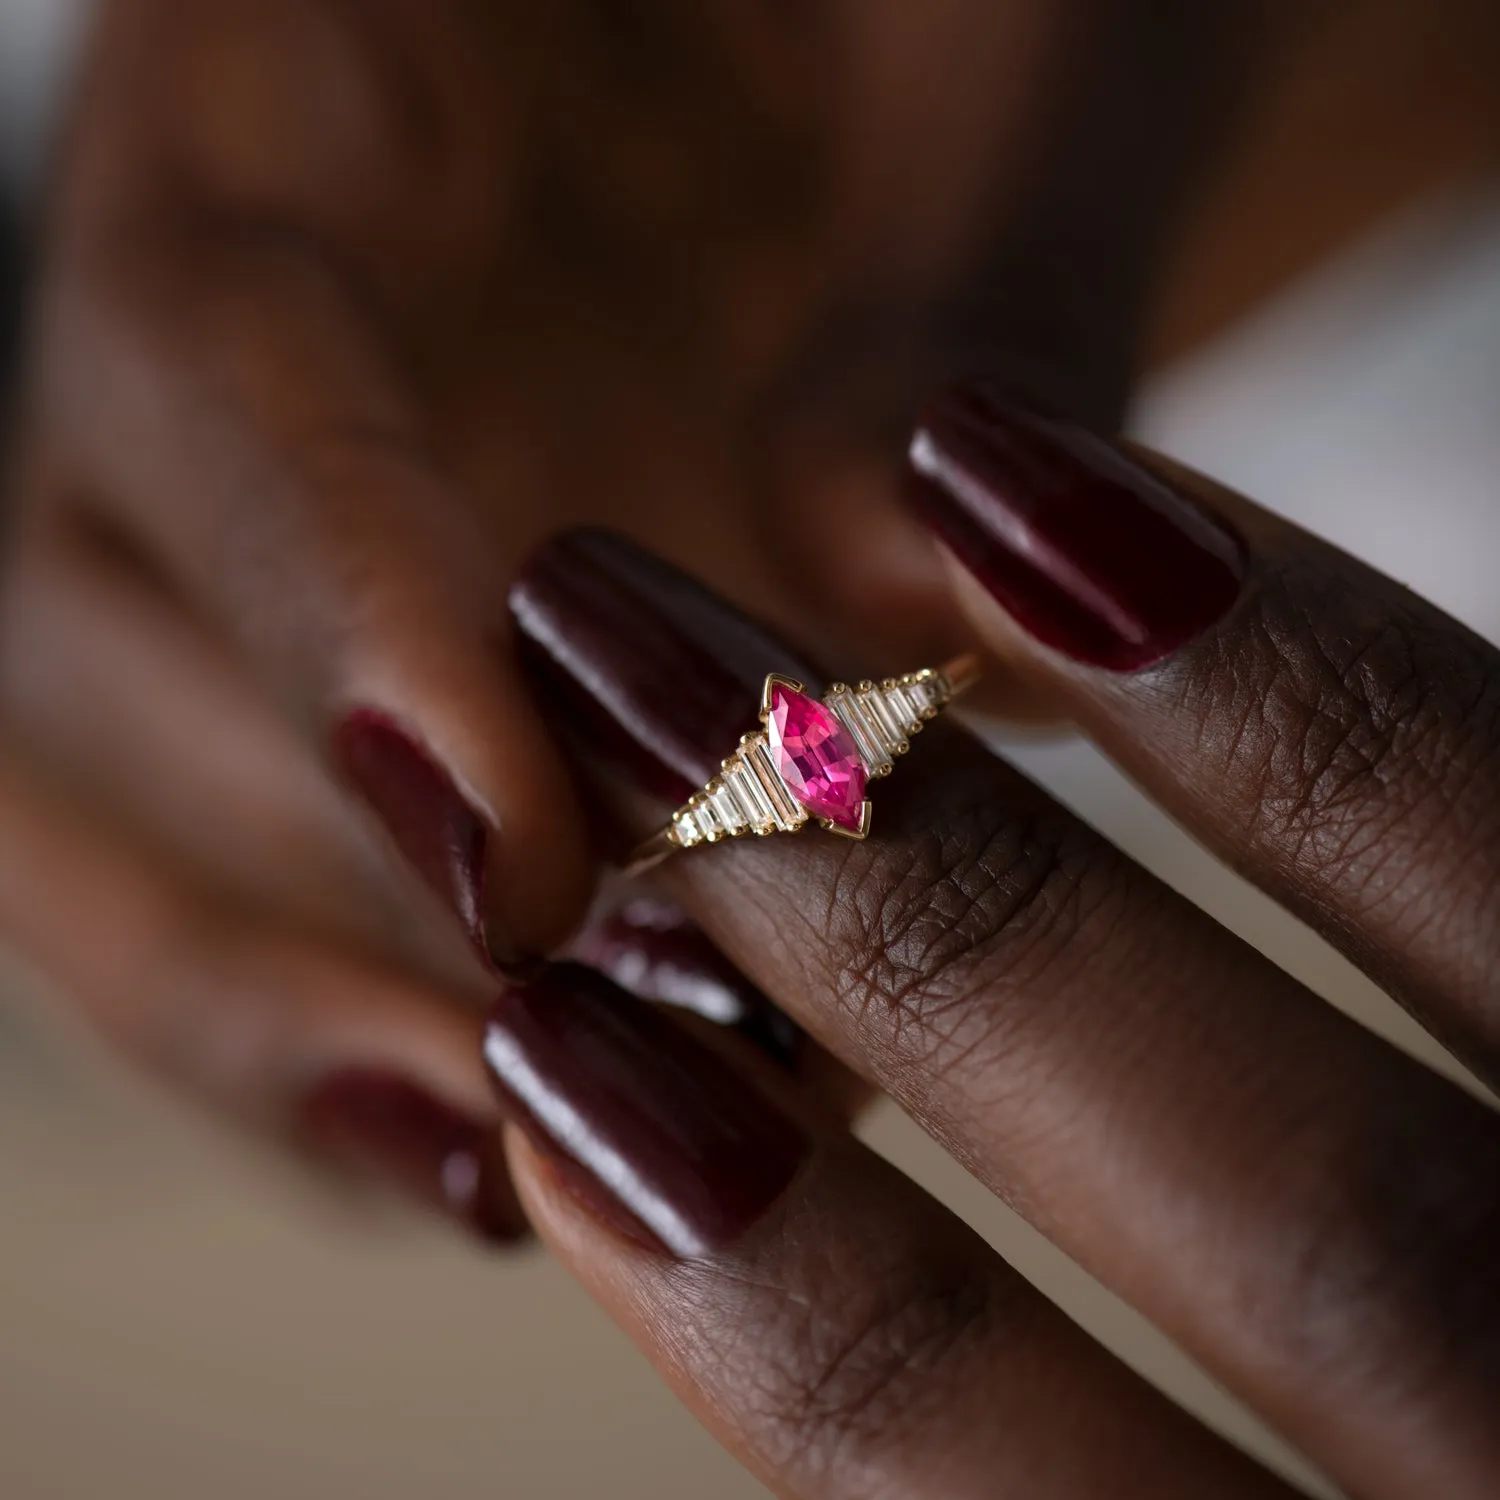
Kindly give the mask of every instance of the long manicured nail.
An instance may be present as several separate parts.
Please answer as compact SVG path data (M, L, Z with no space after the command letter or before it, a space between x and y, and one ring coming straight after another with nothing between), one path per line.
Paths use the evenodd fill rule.
M529 984L507 990L489 1017L483 1052L507 1111L566 1188L618 1233L681 1258L704 1256L735 1241L763 1216L786 1188L810 1149L802 1130L726 1062L660 1012L626 993L602 975L579 965L558 964Z
M737 1032L787 1069L794 1070L803 1053L805 1033L758 989L675 904L650 895L634 897L588 922L571 947L572 956L603 973L637 998L680 1008Z
M576 531L559 536L534 554L511 591L510 605L520 636L522 656L554 719L565 723L576 741L647 794L675 807L717 774L743 734L756 726L764 677L775 672L816 684L816 675L764 629L678 569L610 532Z
M1228 613L1240 593L1244 567L1243 546L1232 531L1110 442L1068 422L1027 412L981 384L951 392L919 424L910 449L912 503L934 533L1022 628L1048 647L1083 663L1122 672L1140 669L1172 653Z
M480 1238L499 1244L521 1238L527 1229L506 1179L494 1129L467 1116L400 1077L383 1072L354 1069L332 1073L318 1083L301 1103L303 1139L326 1156L382 1179L407 1196L453 1220Z
M333 751L348 783L373 809L416 872L454 912L483 960L503 969L513 964L517 956L493 919L487 920L485 883L489 830L443 769L406 729L382 711L360 708L349 713L334 730Z

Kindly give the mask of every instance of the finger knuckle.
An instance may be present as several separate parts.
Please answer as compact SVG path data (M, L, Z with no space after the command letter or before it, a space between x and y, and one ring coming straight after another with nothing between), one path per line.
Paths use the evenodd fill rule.
M1272 574L1252 601L1243 636L1218 648L1231 658L1209 661L1190 689L1205 751L1224 763L1232 782L1251 789L1241 803L1249 837L1289 850L1305 869L1328 876L1395 857L1410 840L1388 841L1396 828L1411 833L1446 825L1470 802L1493 803L1495 757L1500 748L1500 677L1488 648L1460 628L1398 598L1365 599L1353 588L1330 601L1331 582L1317 583L1290 563ZM1490 795L1475 799L1476 782L1489 786Z
M991 1285L952 1267L910 1264L900 1276L874 1287L861 1286L841 1302L795 1305L777 1357L759 1365L754 1382L754 1419L778 1468L816 1475L846 1471L851 1463L872 1461L875 1450L900 1438L960 1378L967 1359L983 1347L1000 1314Z
M1124 860L1088 829L1018 779L1014 788L993 781L970 784L964 807L914 805L907 817L909 834L877 847L857 846L844 856L831 890L828 919L831 990L841 1011L877 1036L903 1063L941 1074L1005 1045L1013 1027L1024 1023L1025 1007L1004 1005L1004 997L1030 989L1061 960L1107 941L1132 878Z

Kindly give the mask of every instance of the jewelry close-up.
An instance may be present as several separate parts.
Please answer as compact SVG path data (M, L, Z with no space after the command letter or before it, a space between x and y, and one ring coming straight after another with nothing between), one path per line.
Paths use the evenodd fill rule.
M895 759L909 751L911 738L977 679L977 659L965 655L941 667L851 687L835 682L820 699L811 696L802 683L774 673L766 677L762 693L761 728L745 735L718 775L674 814L668 824L634 850L626 873L640 873L675 852L736 837L798 831L814 820L828 832L863 840L870 830L871 804L866 795L868 783L891 773Z

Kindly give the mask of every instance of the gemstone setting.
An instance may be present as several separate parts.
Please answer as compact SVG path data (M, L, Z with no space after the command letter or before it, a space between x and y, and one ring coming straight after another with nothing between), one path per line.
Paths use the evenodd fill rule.
M869 772L854 739L838 717L795 685L775 679L767 683L766 744L778 777L789 792L812 815L841 830L858 836L868 822L865 795Z

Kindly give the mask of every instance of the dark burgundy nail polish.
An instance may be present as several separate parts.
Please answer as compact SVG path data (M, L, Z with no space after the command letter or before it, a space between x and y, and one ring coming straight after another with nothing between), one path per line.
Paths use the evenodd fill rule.
M572 946L572 956L603 973L637 998L680 1008L735 1031L790 1071L795 1069L802 1055L805 1033L757 988L674 903L654 895L635 896L588 922Z
M360 708L347 715L333 733L333 751L347 781L371 805L417 873L453 909L485 961L505 964L514 955L493 952L486 926L483 902L488 832L485 825L440 767L407 730L383 712Z
M716 774L743 734L756 726L765 675L776 672L819 686L818 677L761 626L683 572L618 536L602 531L573 531L553 539L534 555L513 587L510 600L525 663L554 717L562 720L587 751L666 804L678 805Z
M301 1104L301 1124L306 1141L324 1154L387 1180L401 1192L451 1218L482 1238L501 1243L523 1237L527 1227L505 1177L496 1130L472 1119L401 1078L382 1072L354 1069L332 1073L315 1086Z
M483 1051L506 1108L565 1186L617 1231L682 1258L699 1257L723 1248L748 1230L784 1191L809 1151L809 1140L797 1126L723 1059L657 1010L626 993L602 975L580 965L556 964L535 982L505 992L490 1016Z
M1245 564L1242 543L1227 527L1110 442L1069 422L1027 412L984 385L970 385L951 393L928 413L916 430L910 452L912 502L928 526L1013 618L1043 644L1081 662L1123 673L1145 667L1178 649L1226 614L1239 596Z

